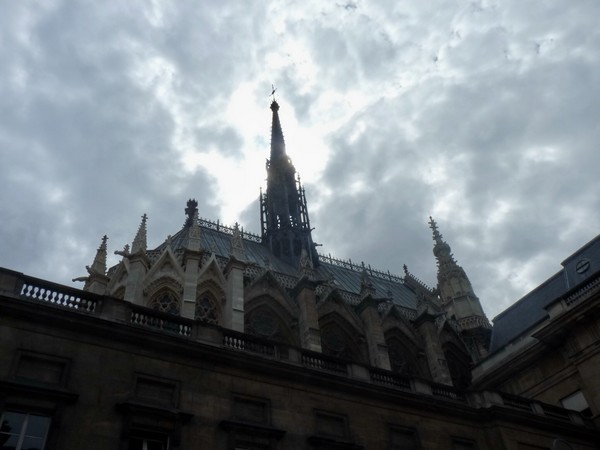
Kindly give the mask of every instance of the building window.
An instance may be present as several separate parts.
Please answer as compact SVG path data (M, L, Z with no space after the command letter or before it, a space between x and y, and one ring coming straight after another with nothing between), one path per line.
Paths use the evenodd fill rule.
M390 449L397 450L416 450L420 449L419 441L417 433L415 429L405 427L395 426L390 426Z
M174 293L167 289L163 290L156 295L151 302L151 307L159 311L175 315L179 315L180 308L179 307L179 302L176 297Z
M16 363L13 370L13 378L17 380L28 381L32 381L49 385L66 387L69 366L69 362L67 359L39 353L24 350L20 350L17 354Z
M316 411L316 430L318 435L336 438L346 439L349 435L348 424L346 416L322 411Z
M5 411L0 418L0 443L2 449L19 450L44 450L50 423L50 417L13 411Z
M268 425L270 424L270 408L269 401L265 399L256 398L244 396L234 396L233 411L233 416L234 420L252 423L260 423Z
M204 295L196 300L196 304L195 319L206 323L213 324L218 324L218 311L214 301L209 295Z
M267 399L238 394L234 394L232 408L231 420L223 420L220 424L220 428L224 430L227 434L227 449L234 450L273 450L277 448L277 444L286 432L275 428L271 425L270 406L270 401Z
M321 332L322 352L325 354L349 360L358 360L358 352L355 343L352 339L341 326L334 322L330 322L321 328Z
M321 450L328 450L332 449L345 450L362 450L364 447L355 443L351 437L347 415L339 414L332 412L317 410L315 413L316 425L315 434L308 437L309 448Z
M576 411L580 413L583 417L592 418L592 413L587 401L582 391L580 390L560 400L563 408Z
M141 430L132 430L132 433L129 439L128 450L169 450L169 440L167 435L160 433L152 432Z
M245 333L269 339L284 340L281 332L281 328L273 312L268 307L262 306L251 311L246 319Z
M154 377L150 375L146 375L136 374L135 385L135 398L139 400L151 403L174 407L178 406L179 394L179 383L178 381Z
M476 450L476 447L474 441L466 439L460 438L453 438L452 441L452 450Z

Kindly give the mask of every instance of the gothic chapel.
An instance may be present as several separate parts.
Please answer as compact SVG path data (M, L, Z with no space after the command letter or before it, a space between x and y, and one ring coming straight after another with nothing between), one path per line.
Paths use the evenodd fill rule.
M366 266L319 255L312 238L306 197L298 175L286 151L277 102L273 100L270 158L267 162L267 190L260 195L261 237L244 232L236 224L233 228L199 219L196 200L188 200L184 227L155 249L147 249L147 218L145 214L130 247L116 253L122 256L121 262L107 271L105 266L107 247L104 238L85 280L84 290L112 296L146 307L338 357L363 363L405 375L417 375L431 381L457 387L467 387L470 382L470 366L486 354L491 327L464 271L455 261L434 220L429 221L435 242L433 251L438 263L438 287L430 288L409 273L406 267L404 278L372 269Z
M86 276L75 279L84 282L82 291L0 267L0 450L38 449L155 450L213 449L234 450L316 449L379 450L591 450L599 447L600 401L600 235L566 259L558 273L501 314L490 324L463 268L456 261L436 222L430 217L434 256L437 261L437 287L428 287L405 268L402 276L317 253L304 189L286 150L277 101L273 101L271 139L266 191L260 193L261 235L200 218L197 200L188 200L182 228L153 250L147 246L147 233L152 221L144 214L131 244L116 252L121 258L115 266L107 268L107 236L103 238Z

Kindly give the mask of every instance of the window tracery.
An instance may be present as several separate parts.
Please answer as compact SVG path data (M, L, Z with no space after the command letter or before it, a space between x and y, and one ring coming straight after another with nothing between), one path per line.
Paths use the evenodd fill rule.
M471 383L470 359L465 353L452 344L446 344L443 349L452 381L454 387L461 388L467 388Z
M250 334L270 339L284 340L280 324L275 315L268 307L259 307L249 313L246 322L245 331Z
M350 360L355 360L357 355L355 350L349 338L342 328L337 323L331 323L321 329L321 340L323 353L326 354Z
M219 324L219 316L218 309L214 300L210 295L206 293L198 298L196 302L195 319L211 324Z
M392 371L407 376L413 376L416 372L416 368L412 357L398 338L391 338L386 341Z
M176 296L172 291L166 289L157 293L152 299L150 305L153 309L170 314L179 315L180 311L179 301Z

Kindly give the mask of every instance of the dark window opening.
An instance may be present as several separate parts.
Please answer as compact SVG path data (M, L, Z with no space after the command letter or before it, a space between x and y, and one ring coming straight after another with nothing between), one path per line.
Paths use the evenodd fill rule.
M51 418L44 416L13 411L5 411L0 418L0 443L2 449L11 450L43 450L45 446Z

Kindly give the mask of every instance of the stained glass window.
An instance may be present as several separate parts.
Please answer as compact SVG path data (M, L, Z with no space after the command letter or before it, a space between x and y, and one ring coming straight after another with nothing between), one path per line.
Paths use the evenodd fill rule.
M167 290L162 290L159 294L155 296L152 302L152 307L157 310L171 314L178 315L179 313L179 303L175 295L171 291Z
M196 303L195 318L204 322L214 324L218 324L218 314L217 309L215 303L212 298L207 295L204 295L199 298Z

